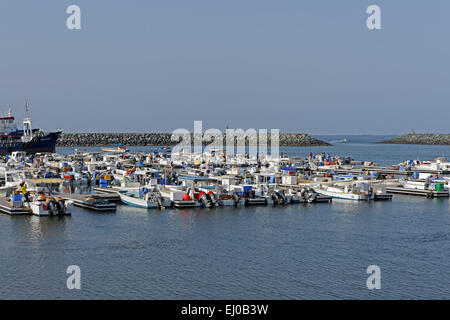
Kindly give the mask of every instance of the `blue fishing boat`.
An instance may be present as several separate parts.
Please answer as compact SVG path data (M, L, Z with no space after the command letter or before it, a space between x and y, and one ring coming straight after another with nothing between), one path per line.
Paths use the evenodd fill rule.
M38 129L33 129L31 119L29 115L29 106L27 101L26 106L26 117L23 121L23 129L18 129L15 122L15 117L12 115L10 109L7 114L0 115L0 154L3 155L12 153L14 151L24 151L30 154L48 152L54 153L55 151L56 142L63 131L60 130L54 132L45 133Z

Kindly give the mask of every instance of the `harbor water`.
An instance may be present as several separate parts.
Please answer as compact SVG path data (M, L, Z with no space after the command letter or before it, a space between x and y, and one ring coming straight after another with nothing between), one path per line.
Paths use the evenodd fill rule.
M115 213L100 213L74 208L71 217L13 217L0 214L0 299L399 299L450 298L450 257L450 215L448 199L428 199L420 197L394 195L393 201L383 202L363 202L339 201L274 207L270 206L233 208L227 207L195 209L149 210L120 205ZM327 152L332 155L349 156L356 160L376 161L381 165L392 165L408 159L430 160L442 155L450 159L450 146L387 145L349 142L329 147L292 147L279 149L289 155L306 157L309 153ZM81 268L81 290L69 290L65 284L69 275L65 272L71 264ZM381 271L381 289L369 290L365 284L369 275L366 271L369 265L378 265ZM150 150L144 147L129 148L132 152ZM57 152L72 152L73 148L59 148Z

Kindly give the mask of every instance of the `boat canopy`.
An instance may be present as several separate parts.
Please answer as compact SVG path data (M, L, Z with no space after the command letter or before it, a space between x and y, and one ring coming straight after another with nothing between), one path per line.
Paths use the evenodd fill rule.
M30 182L36 184L47 183L52 184L56 183L60 183L64 182L64 180L56 178L38 178L34 179L28 179L25 181Z

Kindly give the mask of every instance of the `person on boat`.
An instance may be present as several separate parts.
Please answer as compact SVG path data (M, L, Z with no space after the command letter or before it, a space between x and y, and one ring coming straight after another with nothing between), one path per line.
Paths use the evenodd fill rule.
M136 166L134 166L130 169L128 169L125 175L127 177L136 170Z
M430 175L426 178L425 187L426 189L429 188L431 181L431 175Z
M21 192L24 197L26 202L30 202L29 196L29 192L28 192L24 181L23 180L20 184L20 185L16 190L16 191Z

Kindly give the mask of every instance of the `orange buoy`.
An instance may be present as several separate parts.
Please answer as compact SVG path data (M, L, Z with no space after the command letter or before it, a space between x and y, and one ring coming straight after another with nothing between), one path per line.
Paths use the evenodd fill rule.
M184 194L182 198L184 201L189 201L190 200L190 196L188 194Z

